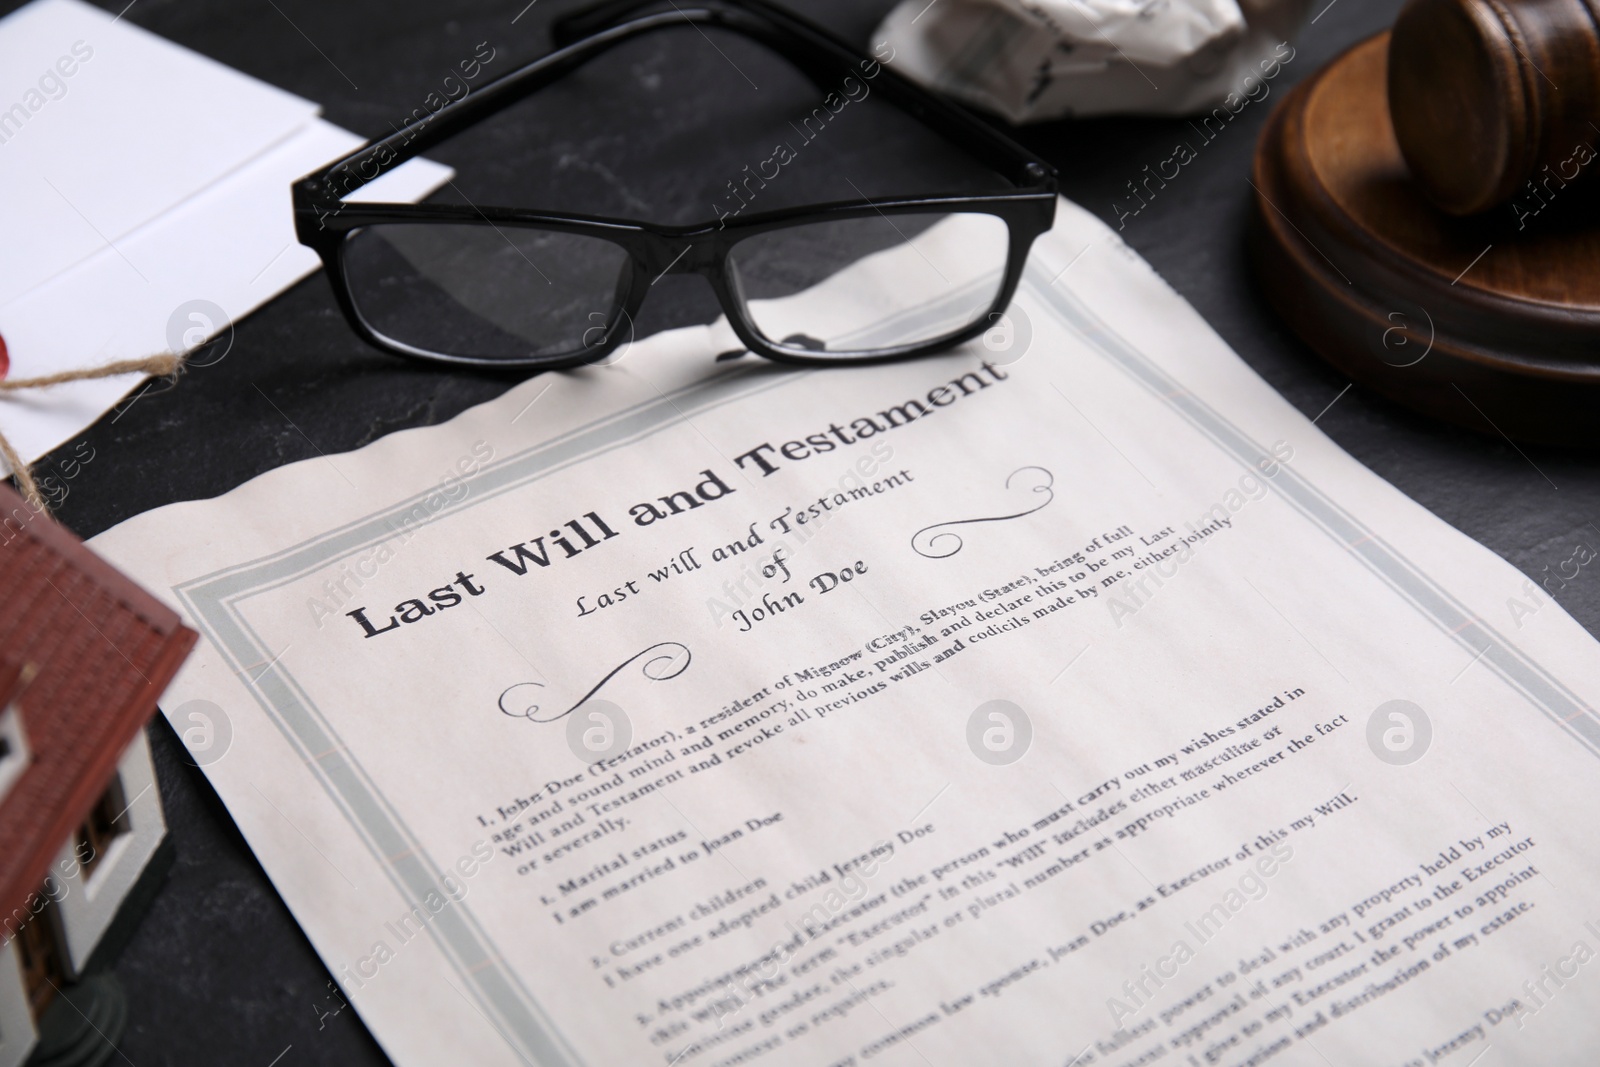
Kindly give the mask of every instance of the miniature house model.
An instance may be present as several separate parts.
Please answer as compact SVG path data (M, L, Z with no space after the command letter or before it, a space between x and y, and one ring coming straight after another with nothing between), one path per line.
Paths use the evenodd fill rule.
M0 1067L18 1067L39 1041L40 1022L55 1001L99 962L96 952L116 942L117 918L137 886L145 893L162 864L153 863L165 842L166 829L145 732L159 696L197 640L175 614L91 552L66 530L30 509L13 491L0 484Z

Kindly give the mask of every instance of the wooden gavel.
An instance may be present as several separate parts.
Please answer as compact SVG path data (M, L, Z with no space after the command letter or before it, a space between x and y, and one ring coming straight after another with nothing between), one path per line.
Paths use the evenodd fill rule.
M1436 206L1454 215L1471 215L1501 205L1523 191L1543 196L1592 170L1600 137L1600 0L1409 0L1395 23L1390 40L1387 77L1390 113L1399 147L1416 181Z

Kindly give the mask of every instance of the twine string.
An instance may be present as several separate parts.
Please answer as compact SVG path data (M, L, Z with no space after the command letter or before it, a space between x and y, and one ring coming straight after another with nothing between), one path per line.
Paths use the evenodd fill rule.
M71 382L98 379L134 373L139 373L155 377L175 378L183 367L184 357L164 353L154 356L110 362L98 367L67 371L37 377L0 381L0 400L8 394L35 389L42 389ZM40 514L50 515L49 508L30 469L4 434L0 430L0 454L14 475L19 490L28 503Z

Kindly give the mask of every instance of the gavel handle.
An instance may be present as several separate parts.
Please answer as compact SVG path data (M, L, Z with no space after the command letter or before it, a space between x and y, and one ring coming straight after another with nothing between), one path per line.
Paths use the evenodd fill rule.
M1536 190L1528 183L1572 181L1559 175L1560 166L1594 151L1600 140L1600 0L1409 0L1397 19L1391 37L1388 64L1389 104L1397 141L1414 178L1437 206L1453 215L1474 215ZM1588 167L1579 162L1577 176Z

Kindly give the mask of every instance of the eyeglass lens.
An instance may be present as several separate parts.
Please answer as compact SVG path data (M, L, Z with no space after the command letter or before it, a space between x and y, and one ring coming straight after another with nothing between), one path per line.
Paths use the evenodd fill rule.
M630 269L630 257L624 248L600 238L542 229L463 223L378 224L354 232L345 242L344 271L351 297L364 322L379 336L407 348L433 354L484 359L560 358L598 347L618 319Z
M735 245L728 259L729 272L748 324L774 347L817 356L860 356L936 341L972 326L992 308L1003 283L1009 248L1009 229L1002 219L986 213L883 214L818 222L762 232Z
M381 337L415 351L481 359L559 359L599 347L620 316L631 264L624 248L604 239L550 230L468 223L378 224L355 232L347 241L344 270L351 296L363 320ZM971 327L991 308L1002 286L1010 236L1004 220L990 214L925 212L809 222L758 233L735 244L727 258L728 273L743 319L774 348L815 356L858 357L935 341Z

